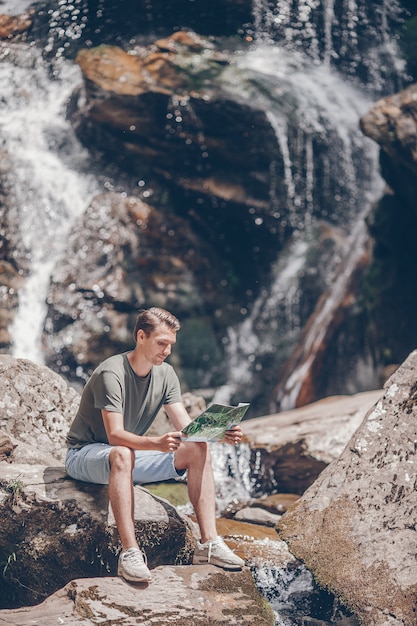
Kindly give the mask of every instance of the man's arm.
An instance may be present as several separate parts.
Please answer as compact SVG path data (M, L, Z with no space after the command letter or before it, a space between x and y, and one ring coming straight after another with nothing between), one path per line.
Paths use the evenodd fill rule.
M119 445L128 447L135 450L156 450L164 452L171 452L176 450L181 442L180 438L181 432L170 432L159 437L139 436L124 429L123 415L117 412L109 411L102 409L102 416L109 444L114 446Z
M163 405L166 412L174 427L179 431L180 431L187 425L192 421L182 402L176 402L174 403Z

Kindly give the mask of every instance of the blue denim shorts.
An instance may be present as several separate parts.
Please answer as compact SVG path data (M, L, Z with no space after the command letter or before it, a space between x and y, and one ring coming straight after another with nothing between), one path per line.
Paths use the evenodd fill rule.
M68 448L66 460L66 471L72 479L99 484L109 484L110 468L109 456L112 446L104 443L96 443L86 445L79 449ZM174 453L167 453L156 451L135 451L135 463L132 475L133 484L143 484L164 481L173 479L178 480L184 476L185 470L176 470L174 462Z

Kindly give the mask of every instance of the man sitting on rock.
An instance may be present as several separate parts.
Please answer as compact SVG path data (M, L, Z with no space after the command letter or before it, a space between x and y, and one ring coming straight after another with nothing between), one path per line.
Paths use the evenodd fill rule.
M134 484L142 484L181 478L187 470L188 493L195 512L201 535L193 559L194 564L212 563L225 569L240 570L245 562L232 552L217 534L215 515L215 487L208 445L200 442L185 442L181 440L181 431L191 420L182 402L179 380L172 367L164 362L171 352L180 324L176 317L161 308L153 307L138 314L134 330L135 348L131 351L110 357L96 368L84 389L77 414L67 436L68 450L66 464L68 474L76 480L109 485L109 498L122 544L117 573L132 582L147 582L151 576L146 563L146 557L139 548L135 533L133 513ZM160 436L145 436L162 405L176 430ZM224 441L230 444L238 444L242 437L241 429L235 426L227 432Z

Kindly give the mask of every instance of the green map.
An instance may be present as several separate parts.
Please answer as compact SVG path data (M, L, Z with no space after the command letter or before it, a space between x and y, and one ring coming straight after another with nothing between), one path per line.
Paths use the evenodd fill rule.
M217 404L213 404L209 407L182 430L185 441L206 441L215 442L223 439L227 430L241 421L250 404L246 403L236 406L232 406Z

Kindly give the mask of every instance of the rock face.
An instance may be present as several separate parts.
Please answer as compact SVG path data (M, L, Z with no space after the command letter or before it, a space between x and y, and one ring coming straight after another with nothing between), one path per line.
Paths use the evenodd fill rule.
M339 458L328 466L300 500L284 514L278 525L280 536L288 542L291 552L304 561L319 583L344 599L348 606L357 614L364 626L395 626L416 624L417 569L416 564L416 529L417 507L416 491L417 437L417 352L416 350L387 382L384 395L369 412Z
M79 380L79 367L87 374L107 356L130 349L133 344L132 331L138 310L147 302L170 309L174 306L177 316L193 320L202 307L213 311L216 301L224 296L226 309L229 298L225 290L217 287L218 282L210 251L198 241L185 220L172 215L165 215L149 204L130 196L124 197L114 192L95 197L85 213L75 226L69 240L64 260L54 270L48 296L49 310L44 337L44 346L48 365L61 372L70 380ZM195 363L188 359L188 368L199 370L212 362L215 370L216 353L213 347L204 359L201 353L196 354ZM212 330L200 317L199 331L210 337ZM208 350L210 341L201 343L201 350Z
M134 47L125 52L120 47L103 45L91 50L81 50L75 59L83 72L83 85L74 96L69 114L80 140L86 145L96 147L131 174L141 173L163 182L178 213L187 217L197 232L233 264L237 278L246 282L242 289L256 289L256 282L275 256L280 227L271 209L271 185L277 185L282 192L285 187L279 176L272 180L271 159L279 154L277 138L264 110L247 103L229 91L226 73L231 71L229 56L218 51L208 39L189 31L181 31L144 48ZM282 208L281 219L288 209ZM256 140L253 135L252 128L256 128Z

